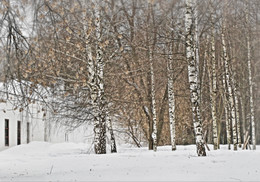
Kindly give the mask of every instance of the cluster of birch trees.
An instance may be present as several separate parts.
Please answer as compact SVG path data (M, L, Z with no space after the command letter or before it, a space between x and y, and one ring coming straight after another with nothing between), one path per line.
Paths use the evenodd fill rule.
M221 143L227 144L235 150L239 147L247 148L256 147L259 125L256 120L260 118L259 110L255 109L260 103L257 89L260 85L259 35L260 29L259 15L260 5L259 0L218 0L167 0L163 1L157 0L142 1L134 0L74 0L45 0L27 1L3 0L0 7L1 21L1 52L4 81L10 86L13 80L22 82L19 88L26 95L18 107L22 108L33 101L33 95L39 95L53 115L55 121L73 128L92 122L94 129L94 149L97 154L105 154L108 135L111 145L111 152L116 152L116 138L112 127L116 127L117 133L125 133L138 148L147 143L149 149L156 151L158 145L171 144L172 150L176 150L176 144L189 144L196 143L198 156L205 156L207 143L212 143L216 151ZM46 88L44 94L38 90L38 84Z

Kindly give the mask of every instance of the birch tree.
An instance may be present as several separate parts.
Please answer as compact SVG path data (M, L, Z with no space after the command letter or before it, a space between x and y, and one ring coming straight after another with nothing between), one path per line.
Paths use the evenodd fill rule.
M176 150L175 133L175 102L174 93L173 76L173 50L173 44L174 43L170 42L169 47L169 53L167 66L168 80L168 96L169 114L170 132L172 151Z
M211 43L210 58L211 62L208 65L209 75L209 79L210 85L209 83L210 91L211 110L212 119L213 123L213 140L214 150L217 150L218 146L218 138L217 123L216 104L217 86L216 67L216 60L215 45L214 24L214 20L212 16L211 19ZM213 9L212 6L211 9ZM213 16L213 15L214 14L210 15ZM212 68L211 66L212 64Z
M157 34L153 33L152 38L153 42L152 45L150 45L151 43L148 42L148 55L150 67L151 92L151 101L152 119L152 129L153 149L155 151L157 151L157 119L156 108L155 91L155 81L154 74L153 57L153 48L155 45L156 39L156 35ZM154 26L154 14L152 6L152 3L149 3L149 12L148 12L150 15ZM154 30L154 27L150 27L151 30ZM148 17L149 19L149 14ZM148 39L147 41L149 41Z
M230 66L230 77L233 93L233 97L235 108L235 116L237 128L237 142L239 147L241 147L241 133L240 128L241 130L240 123L240 114L239 110L238 93L238 85L235 77L236 73L231 71L233 70L233 68L232 63ZM236 59L237 55L233 47L236 46L232 44L230 40L229 44L230 46L230 54L232 59L234 60L233 63L235 63L239 60ZM235 28L237 29L236 25Z
M231 74L231 81L233 88L234 101L236 114L235 113L236 118L237 130L237 138L238 146L241 147L241 141L240 126L240 116L239 116L240 114L239 109L238 94L236 82L233 74Z
M185 18L186 40L186 57L188 64L188 75L190 88L191 100L192 115L195 133L196 140L197 152L198 156L206 156L206 154L202 133L202 124L200 119L199 102L198 86L197 81L198 83L198 76L197 78L198 71L196 67L195 51L194 32L194 26L196 26L194 23L194 18L198 18L194 16L194 0L186 0L186 11Z
M94 101L94 105L97 106L98 111L95 115L94 122L94 134L95 132L94 141L94 145L95 153L98 154L105 154L106 152L106 116L107 112L106 111L106 107L104 91L104 60L102 46L101 22L100 9L101 9L99 5L100 1L98 0L93 0L94 6L95 27L96 37L96 73L95 77L96 89L96 94L97 96Z
M223 27L221 35L222 40L223 56L225 72L226 83L227 85L228 96L227 100L230 110L231 113L230 113L232 129L233 133L233 142L234 150L237 150L237 139L236 126L235 111L235 107L233 98L232 93L232 87L230 78L229 67L229 61L228 63L229 58L228 58L226 45L224 32L225 28L225 24L223 21Z
M246 20L247 30L246 34L247 50L247 56L248 72L249 90L250 108L250 117L252 133L252 139L253 149L256 150L256 141L255 124L254 106L253 93L253 87L252 76L251 59L251 46L249 30L250 30L249 23L249 1L247 1L246 16Z
M109 52L104 50L108 42L104 39L104 31L102 31L101 6L99 1L84 2L82 5L80 2L65 1L53 3L45 1L39 4L37 15L39 27L37 30L38 36L38 40L37 45L41 51L37 56L36 60L43 64L43 66L40 64L34 67L34 73L41 73L35 77L38 83L54 89L56 94L52 96L58 104L54 104L50 107L55 111L55 121L70 127L75 128L81 125L91 122L94 126L94 147L95 153L99 154L106 153L106 136L107 104L104 91L104 66L105 54ZM60 89L56 89L57 85L62 81L64 86ZM92 11L88 11L89 7L93 7ZM45 29L41 28L45 25Z
M223 74L223 80L222 78L223 88L223 95L222 93L223 101L225 116L225 120L226 132L227 140L228 148L230 151L231 147L231 134L230 123L229 110L227 97L227 93L226 78L225 74Z
M153 130L152 134L153 144L153 150L156 151L157 151L157 122L156 109L155 92L155 84L154 77L153 62L152 51L150 46L149 49L149 56L150 68L151 84L151 92L152 106L151 104L152 110L152 119L153 127L152 125Z
M115 137L113 130L111 116L110 118L109 113L107 113L107 119L106 117L107 121L108 129L110 133L111 150L111 153L117 153L117 149Z

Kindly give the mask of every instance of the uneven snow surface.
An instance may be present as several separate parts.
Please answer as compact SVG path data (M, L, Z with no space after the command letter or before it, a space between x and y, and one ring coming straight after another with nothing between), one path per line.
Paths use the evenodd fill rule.
M258 146L256 151L249 150L229 151L226 146L221 146L221 149L216 151L207 151L207 157L197 157L194 145L184 146L177 146L177 151L171 151L170 146L158 147L158 152L149 151L145 148L138 148L127 146L120 146L117 154L94 155L90 150L90 146L85 144L65 143L54 144L42 142L33 142L29 144L17 146L0 152L0 181L260 181L260 146Z

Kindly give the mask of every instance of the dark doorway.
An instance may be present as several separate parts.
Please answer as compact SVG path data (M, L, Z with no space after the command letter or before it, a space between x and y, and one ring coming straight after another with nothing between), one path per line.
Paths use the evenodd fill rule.
M5 119L5 146L9 146L9 119Z
M20 145L21 143L21 121L17 121L17 145Z

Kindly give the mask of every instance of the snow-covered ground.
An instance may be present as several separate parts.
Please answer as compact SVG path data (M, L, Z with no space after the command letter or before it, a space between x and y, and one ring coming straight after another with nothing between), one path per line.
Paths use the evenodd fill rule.
M54 144L42 142L32 142L32 143L14 147L0 152L0 181L103 181L196 181L260 181L260 146L257 146L257 151L248 150L228 151L226 146L221 146L221 150L215 151L207 151L207 157L197 157L194 145L184 146L177 146L177 151L171 151L169 146L159 147L157 152L149 151L145 148L138 148L127 146L120 146L117 154L94 155L87 144L64 143Z

